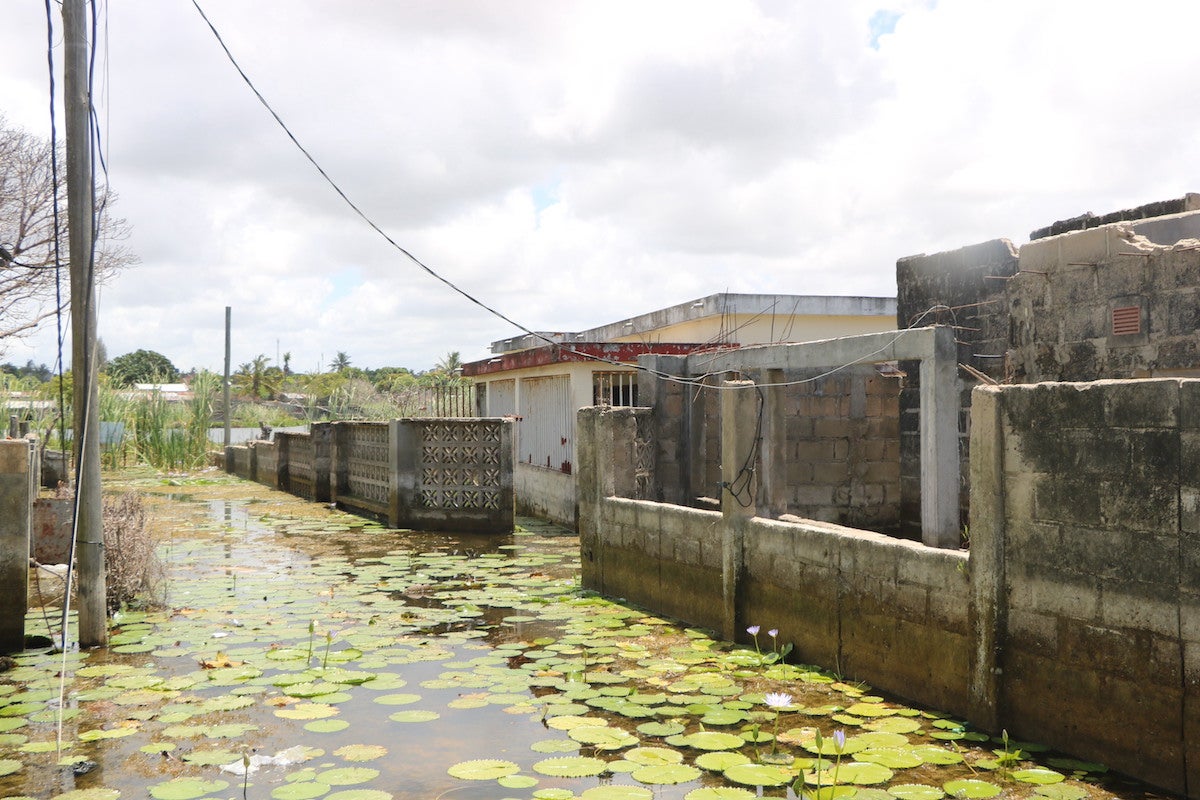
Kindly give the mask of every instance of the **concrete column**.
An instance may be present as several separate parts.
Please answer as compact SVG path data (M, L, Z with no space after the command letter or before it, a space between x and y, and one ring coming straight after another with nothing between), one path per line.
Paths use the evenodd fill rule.
M957 548L960 542L959 517L961 480L959 467L957 361L957 349L953 329L947 326L934 328L933 354L921 361L920 372L921 505L922 541L932 547Z
M971 675L968 704L968 717L972 724L986 731L997 732L1002 724L1002 652L1007 633L1006 550L1006 527L1004 477L1003 397L999 389L978 386L973 392L971 408L970 478L973 489L970 516L971 549L969 562L973 613L971 622L973 645L970 663Z
M275 489L291 493L289 469L290 465L290 445L293 435L276 432L274 438L277 459L276 464L276 478Z
M606 433L611 433L611 427L605 424L605 417L611 417L611 409L604 407L581 408L577 413L576 434L579 442L577 479L579 516L578 525L581 554L581 581L585 588L602 592L606 590L604 578L603 500L612 494L611 466L607 462L611 457L610 441L606 441Z
M317 502L332 502L332 492L330 486L333 469L331 456L332 444L332 429L330 423L314 423L309 426L313 449L313 467L314 471L313 500Z
M736 639L739 628L737 611L740 581L744 562L743 543L745 522L756 515L756 497L759 481L757 474L758 443L757 439L760 396L752 381L725 381L720 391L722 480L721 505L723 517L722 535L723 637L731 641Z
M785 412L785 387L769 385L784 383L784 370L769 369L762 372L763 382L769 386L762 389L764 396L764 405L761 438L761 489L759 496L764 506L765 515L776 518L787 512L787 424Z
M348 488L348 447L346 441L346 424L339 422L329 423L329 503L336 505L340 494L345 494Z
M394 528L402 527L402 519L406 518L415 504L420 488L418 479L422 432L419 424L412 421L396 419L389 421L389 459L388 524Z
M18 652L24 650L25 618L28 607L28 588L31 512L35 490L30 469L31 457L30 443L24 440L2 440L0 444L0 608L5 609L0 615L0 653Z

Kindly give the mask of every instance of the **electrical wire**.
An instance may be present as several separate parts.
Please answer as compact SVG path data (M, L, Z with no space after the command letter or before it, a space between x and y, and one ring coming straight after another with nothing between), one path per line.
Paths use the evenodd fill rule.
M365 223L397 251L427 274L473 304L537 340L559 348L585 360L627 368L631 366L627 363L581 351L569 344L563 344L522 324L484 302L426 264L401 245L355 203L298 139L243 69L217 29L197 0L190 0L230 62L243 81L297 149L348 207ZM796 381L756 385L761 388L800 385L814 381L865 361L885 351L916 325L915 321L908 328L901 330L891 342L873 353L814 377ZM747 387L712 386L703 381L712 374L693 377L678 376L638 365L633 368L667 381L719 390L740 389ZM721 331L716 338L720 340L726 336L725 323L726 310L723 306ZM918 321L936 309L948 309L940 304L918 316Z

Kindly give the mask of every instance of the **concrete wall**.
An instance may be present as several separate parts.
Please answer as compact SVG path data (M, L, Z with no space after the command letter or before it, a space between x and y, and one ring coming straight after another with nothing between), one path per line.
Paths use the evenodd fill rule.
M1090 380L1168 375L1200 375L1200 222L1200 212L1133 223L1121 223L1031 242L1020 249L1020 271L1008 285L1013 374L1018 382ZM1112 311L1119 307L1139 309L1142 321L1140 334L1113 335ZM1157 244L1139 233L1144 230L1157 236L1167 232L1184 237L1167 245Z
M778 627L782 641L794 642L798 660L838 667L844 674L908 698L959 714L968 714L973 646L970 623L970 591L966 552L932 548L870 532L792 517L775 520L734 517L722 513L625 498L632 489L637 414L650 414L646 409L585 409L580 412L581 468L580 524L583 584L588 587L713 630L735 632L745 641L745 626Z
M977 388L974 394L971 448L972 489L970 551L945 549L789 516L769 521L725 498L720 513L636 499L639 435L650 409L585 409L580 412L580 530L584 585L741 639L748 624L780 628L782 640L795 642L797 658L830 667L900 696L963 716L985 730L1043 742L1078 757L1101 762L1173 792L1200 798L1200 380L1163 379ZM738 453L755 437L748 392L722 394L723 413L735 423L721 444L727 453Z
M785 473L786 490L763 502L773 516L788 514L891 533L900 529L900 483L899 378L883 376L871 366L859 366L803 383L817 372L812 370L759 370L762 384L787 383L770 402L779 402L783 426L769 432ZM659 379L652 373L641 375L639 391L642 401L653 409L654 489L648 497L687 506L712 508L719 503L722 459L720 437L723 424L718 391ZM658 372L687 375L685 357L643 357L643 364Z
M954 325L961 363L1000 382L1023 383L1152 377L1200 377L1200 210L1200 194L1098 217L1086 215L1035 231L1035 240L1016 249L1004 238L941 253L904 258L897 261L898 325L941 323ZM900 364L909 375L901 399L902 520L905 531L918 530L920 495L920 456L916 423L920 379L907 363ZM969 390L981 382L964 368L959 374L961 398L960 463L964 490L969 489ZM1136 308L1141 318L1140 333L1113 335L1113 310ZM969 492L963 491L962 523L967 522Z
M0 440L0 609L0 653L20 652L24 649L25 616L28 606L28 590L31 508L36 492L36 483L34 466L36 442L24 439Z
M906 257L897 262L898 307L897 328L906 328L912 325L944 324L954 326L959 361L999 381L1004 378L1009 332L1006 292L1007 280L1018 270L1018 250L1006 239L997 239L942 253ZM900 396L901 472L901 529L907 534L919 533L921 489L919 419L920 397L920 374L913 362L905 361L899 365L905 373L904 386ZM960 520L965 526L968 512L969 438L970 391L980 382L961 370L956 378L960 397L959 456L963 487Z
M993 565L995 605L980 604L984 618L993 617L1002 679L996 688L998 713L1010 732L1095 759L1175 792L1200 795L1200 381L1148 380L980 388L975 391L973 450L972 562L977 556Z
M310 434L281 435L276 443L261 441L226 448L226 469L246 479L386 519L392 527L496 533L514 530L512 421L508 419L452 418L412 418L385 422L342 422L314 425Z
M576 485L574 475L551 469L518 463L514 467L514 488L517 514L539 517L573 528L576 524Z

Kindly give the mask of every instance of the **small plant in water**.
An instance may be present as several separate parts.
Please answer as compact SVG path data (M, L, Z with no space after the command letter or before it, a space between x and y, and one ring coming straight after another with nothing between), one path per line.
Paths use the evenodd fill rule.
M824 754L824 738L819 728L815 733L815 743L817 751L817 757L812 769L816 784L815 792L810 795L803 792L804 777L802 773L793 786L793 790L798 797L810 797L814 800L834 800L838 795L838 776L840 764L846 741L846 735L843 729L836 730L833 735L835 761L830 785L822 786L821 779L823 769L822 758Z
M753 638L756 652L761 654L758 639L758 634L760 630L760 625L751 625L746 630Z
M316 624L316 619L310 619L308 626L309 639L308 642L308 653L307 655L306 664L311 665L313 650L313 643Z
M776 753L778 732L780 711L790 706L793 700L792 696L786 693L768 693L764 695L764 703L774 711L774 722L771 754L773 757Z
M326 640L326 645L322 665L323 670L327 669L327 665L333 636L333 631L328 629L325 636Z

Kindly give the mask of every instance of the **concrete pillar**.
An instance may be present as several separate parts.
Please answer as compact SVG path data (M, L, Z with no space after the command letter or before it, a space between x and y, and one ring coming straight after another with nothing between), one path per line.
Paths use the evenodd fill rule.
M348 490L348 457L347 424L340 422L329 423L329 475L328 498L330 503L336 505L339 495L344 495Z
M761 435L761 490L759 494L764 508L764 516L777 518L787 512L788 503L786 455L788 446L785 407L785 388L778 385L784 383L784 370L769 369L762 372L763 383L768 385L762 389L764 397L763 419Z
M313 450L313 467L314 471L313 498L314 502L332 502L331 479L333 470L331 454L332 446L332 432L331 423L314 423L309 426Z
M0 614L0 652L18 652L24 649L25 616L28 609L28 584L32 501L36 492L31 471L31 446L27 440L2 440L0 444L0 608L4 609Z
M922 540L926 545L945 548L958 548L960 541L959 518L959 497L961 486L958 432L959 398L957 384L957 349L953 328L939 325L934 331L933 354L921 361L920 373L921 505Z
M274 436L274 440L276 451L276 479L275 488L287 492L291 492L289 470L291 434L276 432Z
M410 516L410 510L414 507L419 490L420 458L422 443L422 425L411 420L394 419L388 422L389 483L388 498L388 525L394 528L402 527L402 520Z
M579 518L578 522L581 556L581 580L584 588L602 592L606 591L604 575L604 547L602 542L604 522L602 500L613 493L613 485L611 463L611 426L605 423L605 417L611 418L611 408L603 407L581 408L577 413L576 435L579 441L577 475Z
M968 717L972 724L986 731L997 732L1002 724L1002 652L1007 633L1006 551L1006 524L1004 482L1003 398L999 389L981 386L973 390L971 408L970 476L972 491L970 515L971 550L969 563L973 613L971 671L968 705Z
M721 508L724 519L722 528L723 638L734 641L739 631L737 607L744 557L743 551L744 523L756 514L756 498L759 482L757 474L760 395L752 381L725 381L720 391L721 421L721 453L722 475Z

